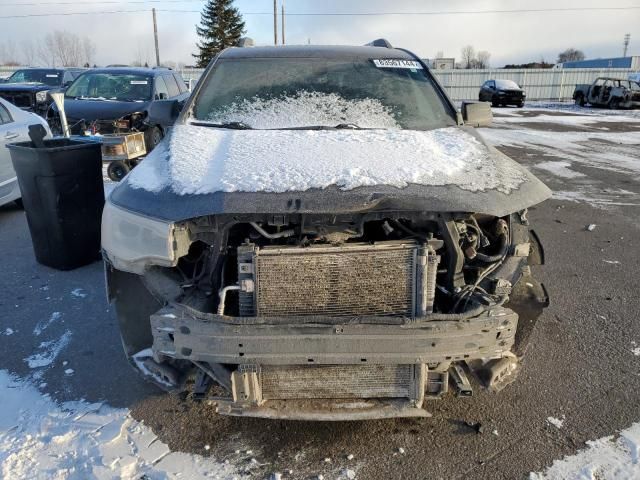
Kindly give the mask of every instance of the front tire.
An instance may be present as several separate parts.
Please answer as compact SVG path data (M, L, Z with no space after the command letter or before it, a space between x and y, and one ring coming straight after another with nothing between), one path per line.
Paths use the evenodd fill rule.
M128 174L131 169L129 165L122 161L112 161L109 165L107 169L107 175L112 181L119 182Z
M498 107L499 105L498 99L496 98L492 98L491 103L493 108L494 107Z
M585 104L584 96L582 94L578 94L575 98L575 105L578 106L583 107Z

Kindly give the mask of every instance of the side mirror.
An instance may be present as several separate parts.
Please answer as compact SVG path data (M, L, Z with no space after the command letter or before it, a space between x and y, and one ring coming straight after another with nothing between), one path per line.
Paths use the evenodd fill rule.
M463 102L461 107L463 120L465 124L475 127L486 127L491 125L493 117L491 107L488 102Z
M181 112L186 102L185 100L176 100L173 102L171 115L173 119L177 119L177 118Z

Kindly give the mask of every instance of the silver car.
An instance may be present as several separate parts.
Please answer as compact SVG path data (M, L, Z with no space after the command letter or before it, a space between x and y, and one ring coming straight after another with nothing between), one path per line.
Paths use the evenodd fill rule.
M0 98L0 206L15 201L19 203L21 196L15 171L13 169L9 151L6 147L7 144L29 140L28 131L29 125L39 124L43 125L50 137L51 135L50 130L45 120L38 116L32 113L24 111L4 100Z

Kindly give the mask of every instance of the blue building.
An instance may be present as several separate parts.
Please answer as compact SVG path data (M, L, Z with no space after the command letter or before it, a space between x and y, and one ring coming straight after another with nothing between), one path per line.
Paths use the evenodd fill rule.
M603 58L578 61L565 62L558 65L558 68L628 68L636 70L640 70L640 56L632 56L628 57Z

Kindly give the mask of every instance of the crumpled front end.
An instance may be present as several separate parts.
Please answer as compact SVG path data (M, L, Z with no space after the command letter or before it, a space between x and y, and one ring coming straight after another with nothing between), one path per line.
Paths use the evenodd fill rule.
M543 254L536 236L529 229L525 211L504 217L422 212L374 211L335 215L316 214L210 215L164 226L148 223L134 231L131 217L118 222L118 207L107 205L103 234L109 293L116 306L126 352L146 376L167 389L190 389L195 397L213 400L221 414L309 420L346 420L428 415L424 401L439 398L452 389L460 396L472 395L472 374L485 386L498 389L512 378L538 315L547 303L546 291L531 275L530 265L542 263ZM126 251L118 249L128 234L130 243ZM136 237L149 248L135 250ZM140 254L153 251L153 258Z

